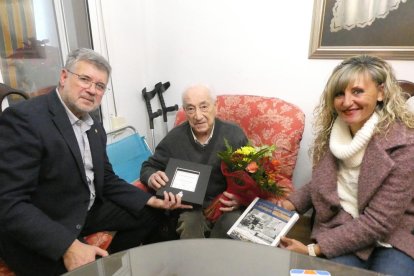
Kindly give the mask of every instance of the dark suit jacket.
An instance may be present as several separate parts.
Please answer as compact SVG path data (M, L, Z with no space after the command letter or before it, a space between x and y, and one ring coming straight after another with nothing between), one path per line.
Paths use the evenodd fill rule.
M376 241L383 241L404 252L414 259L414 129L409 129L399 123L394 123L385 137L377 134L373 136L366 149L360 170L358 186L358 202L359 218L355 219L341 208L337 187L337 161L330 151L326 153L317 166L314 168L311 181L289 197L291 201L300 213L306 212L313 205L316 210L316 218L312 234L312 238L316 239L323 253L329 258L355 252L360 258L365 259L369 257L376 245Z
M89 191L79 148L74 132L64 108L54 90L46 95L40 96L8 108L0 118L0 250L3 255L14 254L14 259L37 254L55 260L59 259L80 233L85 221L89 199ZM106 134L101 124L95 122L88 133L95 175L96 201L110 200L133 214L141 210L151 195L145 193L116 176L113 171L106 153ZM4 246L6 241L9 246Z

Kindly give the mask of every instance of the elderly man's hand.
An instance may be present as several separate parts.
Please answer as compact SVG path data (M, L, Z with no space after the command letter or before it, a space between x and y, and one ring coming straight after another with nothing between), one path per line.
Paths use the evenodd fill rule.
M186 204L182 204L181 199L181 195L177 194L177 196L170 192L168 194L165 190L164 193L164 199L158 199L158 198L154 196L152 197L148 200L147 205L156 208L164 209L168 210L181 209L191 209L194 207Z
M224 212L230 212L235 210L239 208L240 207L240 203L238 201L237 197L233 194L229 193L225 191L224 193L222 194L230 200L226 200L222 198L219 199L220 201L225 207L220 207L220 210Z
M161 171L157 171L150 176L148 180L148 186L156 191L162 187L164 187L168 181L169 180L165 172Z

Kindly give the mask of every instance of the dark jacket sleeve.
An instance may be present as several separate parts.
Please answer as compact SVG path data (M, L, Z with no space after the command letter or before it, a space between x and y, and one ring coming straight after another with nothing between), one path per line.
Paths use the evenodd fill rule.
M120 178L113 170L112 165L109 160L107 155L106 148L107 137L105 132L101 124L97 124L98 132L102 133L101 137L101 142L103 150L103 157L98 161L103 161L104 166L103 187L103 191L102 196L105 200L109 200L126 209L130 212L137 214L139 213L141 209L145 206L147 202L152 195L142 190ZM94 182L100 182L99 180Z

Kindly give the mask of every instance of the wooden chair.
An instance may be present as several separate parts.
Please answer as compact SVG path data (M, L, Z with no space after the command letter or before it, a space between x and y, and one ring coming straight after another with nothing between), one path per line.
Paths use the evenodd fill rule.
M404 80L398 80L398 83L402 90L402 91L407 93L413 97L414 95L414 83L410 81Z
M7 104L9 105L13 104L22 100L25 100L29 98L29 95L23 91L12 88L2 83L0 83L0 116L3 111L3 107L5 106L7 99Z

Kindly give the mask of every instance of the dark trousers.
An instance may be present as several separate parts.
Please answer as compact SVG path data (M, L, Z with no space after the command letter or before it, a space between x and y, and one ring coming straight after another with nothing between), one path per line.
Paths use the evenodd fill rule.
M144 207L141 211L136 214L129 213L110 202L106 202L103 204L94 205L88 214L85 225L81 234L82 237L100 231L117 231L108 249L109 253L114 253L134 247L138 246L147 240L147 239L160 224L164 216L161 210L159 210L149 207Z
M112 253L138 246L143 243L158 226L163 218L163 214L161 210L145 207L138 212L133 214L128 212L111 202L108 201L104 203L98 203L93 206L89 212L83 229L78 239L82 241L84 236L100 231L117 231L108 251ZM3 237L0 240L0 254L3 259L18 276L35 275L59 275L66 272L62 258L57 262L31 251L11 237Z

